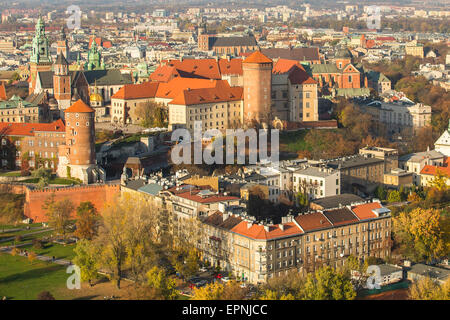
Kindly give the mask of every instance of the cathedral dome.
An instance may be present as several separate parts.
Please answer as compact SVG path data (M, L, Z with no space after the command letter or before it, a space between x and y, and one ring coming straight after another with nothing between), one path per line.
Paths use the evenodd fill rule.
M103 102L103 98L100 94L96 93L94 93L90 95L90 101L93 102Z
M57 109L58 107L58 103L55 98L53 98L53 97L49 99L49 103L48 103L50 108L53 109Z

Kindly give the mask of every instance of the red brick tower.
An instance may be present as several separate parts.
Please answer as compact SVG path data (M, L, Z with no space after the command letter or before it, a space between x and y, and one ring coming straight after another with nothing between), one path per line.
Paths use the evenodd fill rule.
M247 124L254 121L267 124L270 122L271 106L271 97L272 75L273 61L258 51L253 53L243 61L243 70L244 100L243 121Z
M95 164L95 123L94 125L95 111L80 99L67 109L65 110L66 130L66 147L68 152L69 164L84 165Z
M62 177L74 177L79 179L86 183L98 182L105 179L105 173L103 169L97 166L96 162L95 147L95 111L80 99L71 106L65 110L66 134L66 144L59 147L59 156L58 175Z
M54 64L53 87L54 92L54 96L58 103L60 110L64 110L70 107L71 99L71 79L69 73L69 66L67 61L62 53L59 53L56 61Z

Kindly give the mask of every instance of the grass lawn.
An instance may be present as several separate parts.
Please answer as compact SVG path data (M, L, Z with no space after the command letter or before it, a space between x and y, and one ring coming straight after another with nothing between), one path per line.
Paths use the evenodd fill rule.
M300 150L310 149L309 148L308 144L304 141L304 139L308 131L309 130L301 130L297 131L290 131L280 132L280 151L296 152Z
M25 229L28 225L30 228L41 227L42 225L42 223L34 223L32 224L26 224L8 225L0 225L0 231L11 229L21 228Z
M54 231L45 231L47 232L37 233L38 234L25 235L23 236L21 241L15 243L17 245L25 242L29 242L36 238L41 238L46 236L50 236ZM14 241L15 240L10 240L12 241L1 242L0 245L3 246L7 246L14 245Z
M0 172L0 176L9 177L20 177L22 176L21 171L7 171L5 172Z
M35 229L33 230L23 230L11 232L0 233L0 240L7 238L14 237L18 235L25 235L32 232L42 231L39 229ZM41 229L44 230L46 229ZM0 229L1 231L1 227Z
M38 249L34 248L32 244L18 248L24 250L32 251L39 255L44 255L52 257L53 255L57 259L61 259L72 260L75 256L74 252L75 244L68 245L64 245L53 243L46 243L42 249Z
M63 185L80 184L80 182L79 181L66 178L59 178L58 177L50 179L49 183L50 185L54 184ZM39 178L31 178L21 181L24 183L37 183L39 182Z
M36 299L38 294L43 291L48 291L54 295L57 300L58 298L57 292L61 289L66 287L66 282L69 275L64 266L42 262L37 260L31 263L24 257L14 256L4 253L0 253L0 297L6 296L7 299L24 300L31 300Z

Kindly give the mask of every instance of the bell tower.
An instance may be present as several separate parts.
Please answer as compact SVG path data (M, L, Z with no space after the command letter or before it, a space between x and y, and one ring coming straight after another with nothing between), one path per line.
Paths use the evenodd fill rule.
M62 27L60 33L59 38L57 42L57 54L58 56L61 52L63 54L67 61L69 61L69 50L68 41L65 32L64 27Z
M32 51L30 59L30 75L29 94L33 93L36 85L36 81L38 72L45 71L52 71L52 60L50 56L49 49L49 41L45 33L45 23L40 15L35 28L35 35L32 42Z
M70 107L71 101L71 79L69 73L69 66L67 61L62 53L60 52L54 65L53 85L54 95L55 98L58 102L59 108L62 112L61 116L64 117L64 110Z

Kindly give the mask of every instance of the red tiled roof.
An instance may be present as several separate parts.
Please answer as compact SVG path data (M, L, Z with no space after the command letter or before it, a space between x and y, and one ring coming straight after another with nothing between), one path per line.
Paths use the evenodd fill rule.
M435 175L439 172L446 175L450 178L450 158L446 158L445 163L444 161L444 166L439 166L425 165L421 171L420 170L420 174L431 175Z
M0 85L0 100L7 100L6 90L3 81Z
M217 80L201 79L179 78L175 78L166 83L160 83L156 93L156 97L162 98L173 99L177 96L184 90L190 89L211 88L216 87L217 82L224 82L222 81L228 82L225 80Z
M371 202L373 203L368 203L355 206L351 208L353 213L361 220L376 218L377 216L376 214L372 212L372 210L382 208L381 204L377 202Z
M304 71L306 71L305 70L301 64L297 61L296 60L282 59L280 57L276 63L273 68L272 72L278 74L286 73L290 71L295 65Z
M304 69L300 69L299 67L295 65L290 72L290 73L288 77L292 85L293 84L317 84L317 82L312 78L308 75Z
M270 59L259 51L255 51L242 62L245 63L272 63L272 60Z
M232 75L241 75L243 74L242 65L243 60L241 59L230 59L230 62L226 59L221 59L220 58L219 63L220 74L223 75L231 74Z
M375 41L372 39L370 39L366 41L366 48L370 49L371 48L375 46Z
M65 126L64 122L60 119L59 119L51 123L8 123L0 122L0 132L5 135L10 136L34 136L34 132L65 132Z
M91 108L91 107L87 105L80 99L77 101L64 111L66 113L86 113L95 112L95 110Z
M315 213L310 213L302 215L295 217L296 222L299 224L304 231L309 231L321 229L328 228L332 227L332 225L322 213L318 212L313 212Z
M380 37L377 37L376 40L379 41L395 41L397 40L393 37L389 36L384 36Z
M215 79L221 79L218 63L215 59L185 59L181 61L179 60L171 60L167 62L167 66L175 68L181 77L192 78Z
M173 78L178 77L187 78L210 79L214 79L216 80L221 79L222 75L231 74L235 74L242 75L242 59L230 59L229 61L226 59L186 59L184 60L174 60L164 61L150 76L151 81L167 82Z
M144 82L140 84L131 84L125 85L114 94L111 98L122 99L130 100L135 99L154 98L156 94L159 84L158 82Z
M241 87L230 87L226 81L222 83L218 83L217 87L211 88L205 88L188 90L184 90L170 102L170 104L177 105L192 105L209 103L242 100L243 88Z
M167 82L173 78L179 76L179 74L175 67L166 65L161 65L150 75L150 79L151 81L162 82Z
M284 230L281 229L279 225L270 226L268 231L265 230L263 225L256 224L252 224L250 228L248 228L248 222L243 221L230 230L233 232L253 239L272 239L285 237L303 233L293 222L285 223L283 224Z

